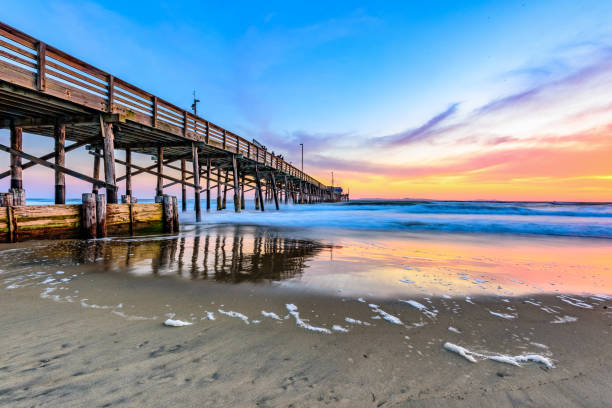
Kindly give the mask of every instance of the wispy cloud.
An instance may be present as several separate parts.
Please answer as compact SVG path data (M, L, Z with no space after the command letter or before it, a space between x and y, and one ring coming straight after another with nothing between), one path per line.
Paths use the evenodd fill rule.
M455 115L460 104L456 102L450 105L447 109L439 113L420 126L414 129L410 129L396 134L381 137L374 140L375 143L385 145L395 146L402 145L422 140L435 134L443 122Z

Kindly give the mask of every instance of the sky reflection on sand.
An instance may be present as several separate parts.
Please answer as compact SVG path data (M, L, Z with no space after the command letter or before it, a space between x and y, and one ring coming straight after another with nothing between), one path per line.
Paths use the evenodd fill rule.
M138 237L88 241L64 241L24 244L21 251L0 251L0 258L8 269L19 267L32 270L49 265L96 265L86 271L124 273L139 276L171 276L231 283L252 282L271 282L289 288L335 294L386 298L393 298L404 295L438 296L470 296L487 295L514 296L543 293L562 294L612 294L612 243L607 239L489 235L422 233L417 234L389 233L384 237L374 233L311 229L307 232L251 226L226 225L206 228L192 227L175 236Z

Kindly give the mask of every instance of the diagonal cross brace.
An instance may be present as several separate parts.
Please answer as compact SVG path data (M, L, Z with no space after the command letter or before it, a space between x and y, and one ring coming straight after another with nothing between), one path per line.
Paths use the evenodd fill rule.
M182 183L193 188L198 188L192 183L184 182L178 179L164 174L160 174L147 168L141 167L131 163L130 167L137 169L139 174L145 172L157 176L176 182L180 184ZM115 162L124 165L128 165L125 161L115 158ZM89 154L101 157L101 154L90 151ZM118 181L123 178L117 178ZM136 172L131 174L134 175ZM122 177L125 178L125 176Z
M91 138L65 147L65 151L66 153L70 151L74 150L87 144L93 141L96 138ZM52 152L39 157L37 157L42 160L47 160L55 157L55 152ZM22 170L24 170L39 164L35 162L30 161L22 165ZM10 170L0 173L0 179L10 176Z
M7 146L0 144L0 149L11 154L18 155L25 159L40 165L56 170L56 169L63 173L90 183L109 189L117 187L91 177L59 165L54 164L18 150L13 149Z

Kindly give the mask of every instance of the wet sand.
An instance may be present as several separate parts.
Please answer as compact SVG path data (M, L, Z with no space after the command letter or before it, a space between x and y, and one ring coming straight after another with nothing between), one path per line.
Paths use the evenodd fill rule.
M383 407L391 406L606 407L612 399L611 326L607 264L596 256L602 243L583 245L574 251L592 251L585 268L573 273L570 244L557 241L557 249L565 245L565 254L557 256L554 276L543 273L552 260L530 256L529 270L517 266L515 273L495 270L500 263L519 264L520 254L511 258L508 251L487 260L449 258L450 249L436 256L440 240L423 237L394 253L381 241L361 246L352 238L316 240L267 229L221 229L212 230L206 251L206 236L199 231L185 232L184 236L111 241L34 243L0 247L1 293L0 406L14 407L193 406L283 406L306 407L320 406ZM522 362L517 366L484 358L486 357L538 355L553 362L553 369L539 362ZM476 353L476 363L444 348L448 342ZM559 284L540 291L542 275L556 278ZM162 325L169 317L193 324L179 328ZM347 278L349 265L354 265L353 283ZM373 270L380 274L378 281L366 272ZM469 253L462 242L456 253Z

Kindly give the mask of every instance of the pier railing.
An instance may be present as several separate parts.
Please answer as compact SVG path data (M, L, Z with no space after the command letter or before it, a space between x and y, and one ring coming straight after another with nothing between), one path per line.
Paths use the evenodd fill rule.
M102 112L118 114L128 120L195 141L235 153L324 189L325 185L283 160L240 136L211 122L193 114L135 86L78 59L64 52L0 22L0 79L30 89L34 90Z

